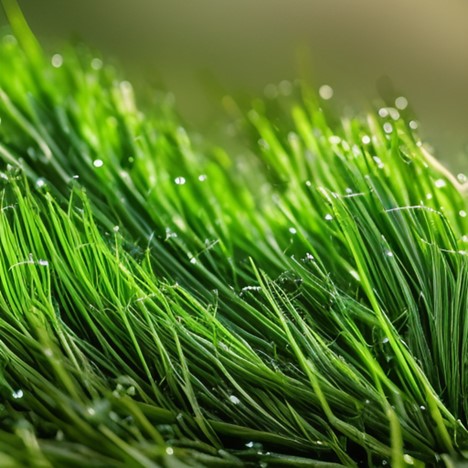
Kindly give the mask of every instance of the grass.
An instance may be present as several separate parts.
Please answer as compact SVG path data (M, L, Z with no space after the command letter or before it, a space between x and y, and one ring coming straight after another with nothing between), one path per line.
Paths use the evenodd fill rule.
M454 178L427 154L404 114L381 117L376 113L336 120L306 87L296 86L293 98L254 102L248 112L225 99L246 154L234 155L185 130L163 95L145 114L136 106L132 87L110 66L83 50L70 49L52 59L41 50L12 1L5 3L16 36L4 35L0 49L0 99L1 210L0 215L0 465L5 466L262 466L463 466L468 457L468 316L468 212L465 177Z

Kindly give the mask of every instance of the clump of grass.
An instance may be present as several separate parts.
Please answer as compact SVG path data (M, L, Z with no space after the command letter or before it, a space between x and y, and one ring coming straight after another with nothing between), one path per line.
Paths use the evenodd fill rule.
M142 114L135 103L132 87L111 68L84 51L69 50L51 60L41 50L13 5L6 1L16 36L4 36L0 49L0 99L1 210L0 215L0 360L1 364L0 463L4 466L235 466L452 465L467 458L468 326L468 228L466 187L427 156L404 118L382 118L375 114L328 123L326 113L307 89L298 89L295 101L255 102L249 112L238 110L239 136L249 150L239 158L189 135L162 97L156 108Z

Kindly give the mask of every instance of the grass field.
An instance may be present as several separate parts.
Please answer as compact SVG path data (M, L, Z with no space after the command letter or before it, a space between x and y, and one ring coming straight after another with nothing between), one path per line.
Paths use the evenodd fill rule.
M351 118L337 118L308 87L294 83L292 97L253 101L249 109L226 97L232 129L244 151L236 155L183 128L169 101L161 93L155 106L138 106L133 89L115 69L80 47L49 57L41 49L13 4L8 7L14 35L3 35L0 47L0 198L0 466L263 466L465 466L468 458L468 257L467 176L450 174L426 152L405 111L392 106Z

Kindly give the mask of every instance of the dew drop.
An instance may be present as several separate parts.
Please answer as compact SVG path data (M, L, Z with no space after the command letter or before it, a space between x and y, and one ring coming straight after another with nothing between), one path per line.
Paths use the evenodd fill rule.
M167 447L166 450L166 454L169 455L173 455L174 453L174 451L172 447Z
M442 188L446 186L446 181L443 179L437 179L434 184L438 188Z
M332 215L328 213L328 214L325 215L325 220L329 221L333 220L333 216Z
M418 127L418 123L415 121L413 120L409 122L409 126L412 130L416 130Z
M379 116L383 118L387 117L389 114L387 108L380 108L378 112Z
M47 260L41 259L37 261L37 264L41 266L49 266L49 262Z
M292 228L289 228L289 232L294 235L295 233L296 235L297 231L294 227L290 227Z
M397 109L402 110L406 109L408 105L408 100L403 96L398 96L395 101L395 105Z
M45 186L45 184L46 184L44 179L40 178L36 180L36 186L37 188L41 188Z
M361 140L364 145L368 145L371 141L371 139L368 135L364 135Z
M113 232L115 232L115 233L119 232L120 228L117 224L116 226L113 227Z
M319 89L319 96L324 100L329 100L333 97L334 93L334 91L332 87L326 84L323 84Z
M184 177L178 176L180 177L175 178L175 183L178 185L184 185L186 183L186 179Z
M252 441L249 442L245 444L247 446L245 447L252 448L254 447L254 442Z
M393 127L391 123L387 122L383 125L383 129L385 133L389 134L393 131Z
M230 394L229 399L232 403L236 405L240 404L240 399L234 395L231 395Z
M20 389L16 391L15 390L12 394L12 397L15 399L21 399L24 395L23 391Z
M379 169L383 169L385 167L384 164L380 158L376 156L373 156L373 159L377 165Z
M467 182L467 176L465 174L461 173L457 174L457 179L461 184L462 182L462 184Z
M207 175L203 174L202 174L198 176L198 180L201 182L203 182L207 180Z
M62 55L58 54L54 54L52 57L51 62L53 67L58 68L60 68L63 64L63 59Z
M414 461L413 457L412 457L408 454L404 454L403 458L405 462L409 465L414 465Z
M426 199L429 200L433 198L433 195L431 193L427 193L426 195Z
M388 250L386 250L385 253L385 255L389 257L393 257L394 255L392 251Z
M459 213L460 216L464 218L468 215L467 214L466 211L462 210L460 210Z
M197 264L197 259L194 257L193 256L190 260L190 263L193 264Z
M93 163L94 167L98 168L102 167L104 163L103 162L101 159L97 159L93 161Z

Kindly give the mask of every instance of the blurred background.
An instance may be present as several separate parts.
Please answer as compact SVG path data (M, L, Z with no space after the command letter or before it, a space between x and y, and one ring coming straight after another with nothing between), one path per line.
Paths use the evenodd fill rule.
M235 93L240 90L260 95L267 85L300 77L305 63L317 87L325 83L333 87L337 106L363 108L386 93L406 96L419 122L423 139L431 144L437 157L454 171L468 172L468 0L394 0L390 2L375 0L83 0L78 2L58 0L18 0L32 29L51 52L69 39L80 39L121 63L129 76L173 91L177 109L190 126L204 130L216 119L219 104L212 96L213 83L221 84L226 92ZM0 24L7 22L0 12Z

